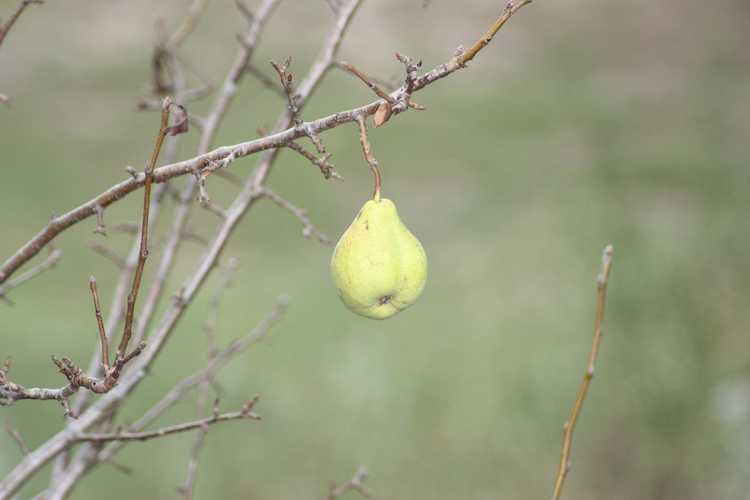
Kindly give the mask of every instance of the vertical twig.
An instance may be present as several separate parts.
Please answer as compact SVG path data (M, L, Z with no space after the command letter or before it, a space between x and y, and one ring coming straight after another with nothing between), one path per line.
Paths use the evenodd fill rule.
M109 372L110 367L109 362L109 350L107 337L100 306L96 280L94 276L91 276L89 282L91 292L93 300L96 318L99 332L101 348L101 363L104 370L105 374Z
M598 354L602 336L602 325L604 318L607 287L612 264L613 250L612 245L608 245L603 252L601 271L597 278L597 293L594 334L591 350L588 359L587 368L570 414L564 426L561 456L552 498L554 500L558 500L561 495L564 482L571 467L571 461L570 457L574 430L581 411L591 382L594 376L595 364Z
M164 140L169 132L169 119L172 102L171 98L167 97L163 101L161 117L161 124L150 160L145 169L144 192L139 256L135 271L130 294L128 296L124 330L122 338L117 350L116 357L119 361L126 356L126 352L132 333L135 305L141 282L146 260L148 256L148 228L151 197L151 190L153 179L152 174Z

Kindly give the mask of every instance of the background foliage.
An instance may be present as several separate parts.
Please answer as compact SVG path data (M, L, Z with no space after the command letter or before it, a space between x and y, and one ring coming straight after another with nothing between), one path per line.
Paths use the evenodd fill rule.
M258 391L263 422L232 423L211 429L199 478L201 498L297 499L323 497L329 480L349 478L360 462L369 465L370 485L381 499L544 498L551 492L562 424L581 376L593 324L594 278L603 245L613 242L616 253L600 367L579 426L567 496L580 499L741 499L750 486L750 365L747 335L750 322L747 138L750 133L750 5L744 0L727 0L714 7L697 0L613 3L583 0L574 4L539 0L516 17L469 69L427 89L416 98L429 111L402 115L370 136L384 172L384 194L395 200L405 221L426 247L431 266L427 289L416 307L383 323L352 316L339 302L328 277L329 248L301 238L297 221L266 201L252 209L225 254L240 259L235 285L222 304L220 331L224 341L246 332L283 291L292 298L289 313L268 339L222 373L223 406L234 407ZM14 96L11 108L0 110L0 255L7 256L48 221L124 177L124 165L143 166L157 126L157 115L134 111L136 98L146 94L155 19L176 20L186 1L72 1L31 6L0 50L0 90ZM13 293L16 307L1 306L2 355L14 355L14 379L34 386L61 382L47 356L58 352L86 362L97 337L86 280L95 273L105 305L116 275L110 264L86 249L94 220L65 233L57 242L66 254L56 269ZM395 49L423 59L427 68L447 59L458 44L474 41L502 6L494 1L460 2L367 1L342 47L342 56L372 74L401 77L402 66L391 58ZM345 183L323 182L318 171L291 152L283 153L269 184L307 210L321 229L337 239L368 195L371 181L351 124L323 136ZM82 483L74 497L170 498L183 477L191 439L183 435L156 443L130 444L119 460L135 469L132 478L104 465ZM323 2L289 0L274 14L255 60L259 65L293 55L293 69L301 75L332 18ZM209 293L203 292L123 416L133 418L206 356L202 329ZM233 59L242 22L231 2L214 0L181 55L217 85ZM256 127L271 125L284 102L248 78L217 140L223 145L256 136ZM347 75L332 72L303 115L310 119L371 100L367 89ZM51 403L20 403L1 414L35 446L61 425L61 408ZM138 197L133 196L106 212L108 225L136 219ZM0 433L0 470L8 470L20 457L14 442ZM202 249L188 243L171 287L175 291ZM197 211L191 227L209 236L213 216ZM166 418L175 421L195 416L195 402L188 400ZM226 200L233 188L215 180L210 187L214 201ZM125 252L131 238L110 233L108 242ZM254 158L245 158L230 167L241 175L252 167ZM196 145L187 137L180 156L192 156ZM37 479L25 494L44 486ZM209 103L191 106L199 114Z

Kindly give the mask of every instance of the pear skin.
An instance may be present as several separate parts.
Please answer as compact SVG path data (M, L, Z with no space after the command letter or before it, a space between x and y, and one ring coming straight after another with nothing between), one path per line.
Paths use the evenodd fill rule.
M402 222L394 204L390 199L369 200L365 203L355 219L341 237L334 250L331 261L331 273L341 299L350 310L365 317L376 319L386 319L412 305L420 295L424 287L427 274L427 257L421 244Z

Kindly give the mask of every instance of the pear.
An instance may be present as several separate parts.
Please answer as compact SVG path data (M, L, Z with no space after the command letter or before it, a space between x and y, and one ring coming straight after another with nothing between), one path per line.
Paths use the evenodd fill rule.
M401 221L395 205L390 199L382 198L378 195L365 203L354 220L337 243L331 259L331 273L341 299L350 310L365 317L376 319L386 319L411 306L421 294L425 284L427 272L427 260L425 252L420 242Z

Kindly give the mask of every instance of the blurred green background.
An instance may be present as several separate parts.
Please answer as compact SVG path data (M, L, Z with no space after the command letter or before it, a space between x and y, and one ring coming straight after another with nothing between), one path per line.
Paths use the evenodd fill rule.
M209 434L198 477L198 498L298 499L324 497L330 481L345 481L364 463L372 473L367 483L381 499L549 498L558 459L561 429L581 378L592 335L595 286L601 250L610 242L616 247L604 341L593 386L578 426L566 499L746 499L750 483L750 265L748 146L750 119L750 4L745 0L727 0L713 4L698 0L569 3L540 0L522 10L467 69L430 87L416 97L429 111L404 113L370 136L383 170L385 192L426 248L430 263L428 284L417 306L385 322L355 317L338 300L327 273L331 249L301 237L299 221L267 201L253 207L224 254L240 259L235 281L222 303L219 326L222 343L247 332L285 292L292 299L288 314L269 336L221 373L222 408L233 409L258 392L263 422L234 422L214 427ZM0 49L0 90L14 99L0 110L0 257L5 258L41 228L52 213L61 214L123 178L125 165L144 165L157 127L157 115L134 110L138 98L147 95L156 19L174 28L186 10L188 1L66 1L29 7ZM65 354L87 364L97 334L86 280L94 273L106 308L118 272L89 248L93 218L64 233L55 243L65 254L58 267L11 293L15 307L0 304L1 354L14 357L13 379L26 385L55 386L61 382L48 355ZM504 6L500 1L393 0L370 0L361 8L340 53L369 74L401 80L402 68L391 55L396 50L424 59L426 69L447 60L459 44L472 44ZM283 152L269 181L273 189L307 210L319 228L337 240L372 189L353 124L322 136L345 182L324 182L318 171L293 152ZM185 435L127 446L117 461L135 469L130 477L105 464L84 479L72 498L174 498L183 479L193 436ZM218 275L214 275L191 307L145 383L120 413L129 422L205 359L203 324ZM292 55L295 74L303 75L333 17L322 0L287 0L271 19L254 61L270 75L266 61ZM179 55L218 87L238 48L234 36L244 25L230 1L213 0ZM218 137L217 146L247 140L275 121L284 101L247 77ZM63 424L58 404L23 402L2 410L2 418L36 447ZM349 76L333 71L303 113L307 120L371 101L370 91ZM175 292L202 254L201 244L186 243L168 290ZM132 195L106 212L108 226L137 219L140 195ZM0 471L8 471L21 457L16 444L0 432ZM191 396L162 419L162 425L196 417L195 397ZM236 188L213 178L208 186L215 202L227 206ZM210 238L216 219L198 208L190 222L196 232ZM154 271L168 223L166 217L157 227L148 271ZM126 254L132 237L111 231L106 242ZM181 141L179 158L194 156L196 131ZM48 468L23 491L24 498L44 488ZM230 167L240 176L250 171L257 157L249 157ZM18 1L2 0L0 14L7 17ZM211 98L189 107L199 115L209 109Z

